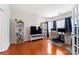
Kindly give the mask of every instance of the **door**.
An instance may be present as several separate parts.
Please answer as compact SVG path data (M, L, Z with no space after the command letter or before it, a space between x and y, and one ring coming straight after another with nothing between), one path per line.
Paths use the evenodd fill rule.
M73 37L72 42L72 54L75 55L79 55L79 5L75 5L74 9L73 7L72 16L72 24L73 22L72 27L72 35L73 33L72 39Z

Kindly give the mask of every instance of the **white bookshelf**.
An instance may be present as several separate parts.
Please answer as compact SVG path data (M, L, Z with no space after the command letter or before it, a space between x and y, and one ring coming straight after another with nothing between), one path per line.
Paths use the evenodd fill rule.
M19 20L15 19L15 42L16 44L21 43L24 41L24 22L21 20Z

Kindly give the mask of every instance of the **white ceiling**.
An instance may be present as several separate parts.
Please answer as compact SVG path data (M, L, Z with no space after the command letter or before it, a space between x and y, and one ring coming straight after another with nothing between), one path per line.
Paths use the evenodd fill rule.
M38 15L44 17L51 17L59 15L61 13L62 14L66 12L71 11L73 6L75 5L73 4L15 4L11 5L12 10L18 10L23 12L30 13L36 15Z

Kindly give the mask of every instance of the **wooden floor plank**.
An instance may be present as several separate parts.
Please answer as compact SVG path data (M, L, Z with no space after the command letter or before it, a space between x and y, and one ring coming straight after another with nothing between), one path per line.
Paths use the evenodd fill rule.
M0 54L7 55L70 55L71 53L69 51L65 50L65 45L64 45L60 47L59 47L55 45L50 43L47 39L42 39L44 40L39 40L30 42L26 42L19 44L11 44L7 51L6 51L2 53L0 53Z

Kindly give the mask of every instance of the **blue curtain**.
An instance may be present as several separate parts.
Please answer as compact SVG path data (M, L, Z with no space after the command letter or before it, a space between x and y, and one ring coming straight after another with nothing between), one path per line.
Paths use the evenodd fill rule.
M72 32L72 26L71 17L67 17L66 19L65 17L65 26L66 32Z
M47 28L47 37L49 37L49 31L48 26L48 22L46 22Z
M53 29L56 30L56 21L53 21Z

